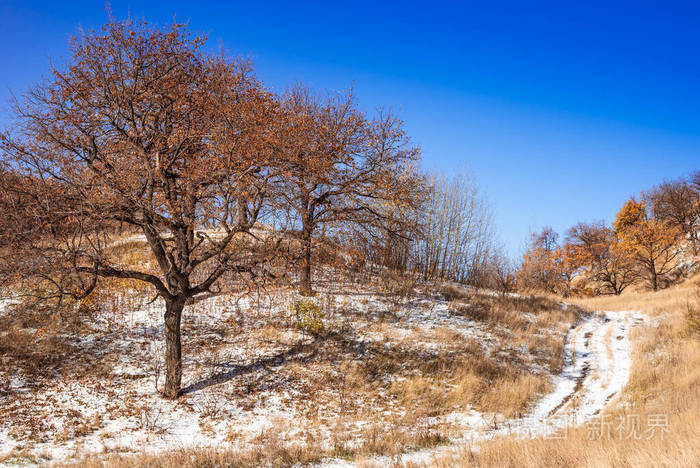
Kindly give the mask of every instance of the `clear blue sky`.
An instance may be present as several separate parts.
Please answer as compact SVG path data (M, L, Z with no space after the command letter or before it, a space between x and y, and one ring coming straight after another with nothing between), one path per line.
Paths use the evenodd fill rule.
M251 56L262 79L277 91L298 80L323 89L345 89L353 83L361 105L369 110L387 105L400 113L412 138L423 147L425 167L443 169L470 168L491 200L502 239L511 253L517 255L529 231L548 224L561 232L579 220L612 219L625 198L665 179L679 176L700 168L700 8L688 3L554 2L415 3L405 2L203 2L174 0L169 2L110 2L114 16L120 20L129 14L163 24L175 15L234 53ZM25 2L0 0L0 98L4 104L10 90L20 93L44 74L50 58L64 60L69 38L79 28L96 28L106 20L104 2ZM0 126L8 115L0 113Z

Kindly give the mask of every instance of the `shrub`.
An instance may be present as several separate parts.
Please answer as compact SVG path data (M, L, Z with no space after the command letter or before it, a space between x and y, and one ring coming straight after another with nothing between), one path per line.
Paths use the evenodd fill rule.
M297 329L313 335L320 335L324 330L324 322L323 324L324 314L322 308L314 302L309 300L298 300L290 305L290 309L295 315L296 327Z
M686 317L688 324L691 330L696 333L700 333L700 313L697 309L693 309L689 308L687 312Z
M686 320L691 331L691 332L700 334L700 309L696 306L689 303L687 308L686 315Z

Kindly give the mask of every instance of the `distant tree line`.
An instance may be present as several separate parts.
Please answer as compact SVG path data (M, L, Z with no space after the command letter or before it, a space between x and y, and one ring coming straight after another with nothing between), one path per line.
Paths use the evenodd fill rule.
M643 284L654 291L665 288L694 271L700 251L700 171L690 176L662 183L636 197L631 197L621 208L611 226L601 221L577 224L568 230L563 243L558 243L558 235L550 228L544 228L541 232L533 234L517 275L518 288L540 290L566 295L572 294L595 295L611 294L618 295L633 284Z

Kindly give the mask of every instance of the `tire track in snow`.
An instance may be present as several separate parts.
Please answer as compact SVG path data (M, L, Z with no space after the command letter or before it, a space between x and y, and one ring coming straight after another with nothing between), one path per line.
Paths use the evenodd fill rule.
M641 315L631 312L607 312L603 315L594 317L590 320L596 322L595 328L588 344L583 350L578 350L583 361L589 365L589 371L583 375L579 373L578 378L582 380L580 387L554 414L570 419L572 425L579 425L597 415L615 398L619 395L629 378L631 363L631 349L629 337L629 331L633 325L644 320Z

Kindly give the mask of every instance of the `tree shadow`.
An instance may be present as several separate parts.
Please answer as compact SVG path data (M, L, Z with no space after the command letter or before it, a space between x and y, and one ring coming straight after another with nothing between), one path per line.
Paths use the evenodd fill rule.
M285 351L276 354L271 356L261 358L247 364L242 364L220 363L219 367L227 368L227 371L219 373L207 378L194 383L182 389L180 393L183 395L188 394L216 385L226 382L236 377L248 374L260 369L272 367L278 367L293 359L299 362L306 363L312 361L317 355L323 339L318 336L314 341L307 343L299 343L294 345ZM309 353L302 356L305 352Z
M218 366L228 369L189 385L181 390L182 395L190 394L263 369L278 368L291 362L304 364L315 363L332 363L337 364L343 361L355 361L362 366L365 378L369 381L373 381L388 373L417 370L429 373L439 370L444 371L459 362L459 357L464 351L439 352L432 350L419 350L414 348L394 347L387 347L385 343L373 343L357 339L338 332L331 332L315 338L312 342L295 344L285 351L269 356L260 358L246 364L222 363Z

